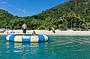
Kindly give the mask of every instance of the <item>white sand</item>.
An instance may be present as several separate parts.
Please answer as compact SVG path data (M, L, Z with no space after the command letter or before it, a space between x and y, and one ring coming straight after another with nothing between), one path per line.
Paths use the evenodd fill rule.
M42 36L42 34L49 35L86 35L86 36L90 35L90 31L63 31L55 30L55 33L52 32L54 31L41 30L34 30L37 34L41 34ZM23 34L23 31L21 30L13 30L13 32L12 34ZM12 31L12 30L8 30L3 33L0 33L0 35L4 35L11 34ZM26 33L28 34L32 34L33 30L27 30Z

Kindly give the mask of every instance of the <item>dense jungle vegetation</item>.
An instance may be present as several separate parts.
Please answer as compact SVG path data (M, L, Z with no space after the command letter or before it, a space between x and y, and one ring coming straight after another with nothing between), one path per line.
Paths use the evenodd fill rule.
M18 30L19 29L20 29L22 24L25 22L27 23L27 26L29 30L34 29L32 30L37 29L43 29L51 27L54 27L55 29L64 30L70 29L77 30L88 30L90 27L90 0L71 0L69 1L59 5L47 10L43 11L42 12L42 13L32 16L22 17L14 16L6 11L2 9L0 9L0 26L11 26L9 27L16 26Z

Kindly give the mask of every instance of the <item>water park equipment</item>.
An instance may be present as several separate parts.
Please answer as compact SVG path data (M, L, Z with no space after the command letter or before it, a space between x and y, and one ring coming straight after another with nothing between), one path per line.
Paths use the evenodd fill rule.
M22 43L27 42L45 42L49 40L51 38L47 35L32 35L28 34L22 35L24 34L18 34L14 35L8 34L6 38L8 41L19 42L24 42Z

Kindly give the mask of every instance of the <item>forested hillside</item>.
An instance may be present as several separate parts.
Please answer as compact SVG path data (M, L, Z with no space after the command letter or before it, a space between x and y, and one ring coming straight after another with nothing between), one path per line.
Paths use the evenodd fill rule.
M21 25L25 22L27 23L28 29L44 29L50 27L54 27L56 29L65 30L69 29L78 30L88 30L90 22L90 0L71 0L69 1L54 7L45 11L42 11L42 13L32 16L23 17L19 17L11 15L11 14L4 10L0 10L0 26L16 26L17 28L21 28Z

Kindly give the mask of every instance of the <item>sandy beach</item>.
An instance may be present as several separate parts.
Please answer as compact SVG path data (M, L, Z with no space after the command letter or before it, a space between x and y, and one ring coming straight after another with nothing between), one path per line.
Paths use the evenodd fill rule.
M84 35L86 36L90 35L90 31L65 31L55 30L55 33L52 32L54 31L42 30L34 30L37 34L44 35ZM0 33L0 35L15 34L23 34L23 31L21 30L12 30L14 31L10 30L5 31L4 33ZM27 29L26 34L32 34L33 30L28 30Z

